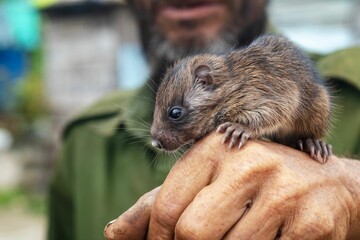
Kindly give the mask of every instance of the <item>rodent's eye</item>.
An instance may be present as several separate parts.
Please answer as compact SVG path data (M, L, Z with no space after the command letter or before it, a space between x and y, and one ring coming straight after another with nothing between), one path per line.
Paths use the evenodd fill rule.
M173 120L177 121L182 119L183 113L183 109L179 107L173 107L169 110L168 115L171 120Z

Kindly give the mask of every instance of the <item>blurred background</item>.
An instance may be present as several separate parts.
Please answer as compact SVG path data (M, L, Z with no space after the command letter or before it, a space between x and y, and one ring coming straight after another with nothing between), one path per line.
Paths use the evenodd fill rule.
M46 192L56 159L56 151L61 131L66 121L106 93L118 89L128 89L135 88L143 83L147 75L147 67L138 42L134 19L123 0L0 0L0 240L31 239L46 239ZM322 53L360 44L360 0L271 0L269 15L272 24L281 32L300 45L306 50ZM123 79L133 79L129 83Z

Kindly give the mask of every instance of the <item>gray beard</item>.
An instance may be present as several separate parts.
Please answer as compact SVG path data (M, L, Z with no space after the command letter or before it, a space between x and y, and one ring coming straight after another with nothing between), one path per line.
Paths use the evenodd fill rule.
M219 54L231 49L235 48L237 42L237 38L238 34L233 32L225 32L218 35L221 36L202 47L183 48L173 45L157 32L152 32L148 40L149 45L148 50L148 54L150 65L155 68L158 67L159 62L165 63L163 62L171 63L179 59L192 55L205 53L214 54Z

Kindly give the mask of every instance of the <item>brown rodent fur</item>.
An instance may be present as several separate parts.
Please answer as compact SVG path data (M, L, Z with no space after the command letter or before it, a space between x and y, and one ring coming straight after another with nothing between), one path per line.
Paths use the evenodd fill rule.
M273 141L293 147L298 146L302 150L310 152L312 157L324 163L331 154L331 146L319 140L326 132L329 126L331 105L328 90L322 83L322 79L309 58L304 55L294 44L284 37L272 35L265 35L260 37L248 46L222 55L212 55L204 54L182 59L167 71L157 93L154 115L151 131L154 146L170 151L175 150L186 143L195 141L217 128L219 132L225 132L224 142L228 141L231 148L236 142L239 148L249 139L265 137Z

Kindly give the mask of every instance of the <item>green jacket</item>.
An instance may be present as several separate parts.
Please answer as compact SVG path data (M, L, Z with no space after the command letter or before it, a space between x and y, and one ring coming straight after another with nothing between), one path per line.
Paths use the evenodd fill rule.
M150 144L149 124L151 124L154 94L146 85L139 90L131 92L117 92L109 95L100 101L69 123L64 132L62 149L60 159L57 163L56 173L50 188L49 203L49 239L58 239L65 240L77 239L81 240L102 239L105 225L127 209L144 193L161 184L177 157L158 153ZM331 135L326 140L333 145L334 154L352 156L360 156L360 48L351 48L324 57L316 56L317 66L324 76L328 78L335 95L334 100L339 107L335 116L336 120L332 127Z

